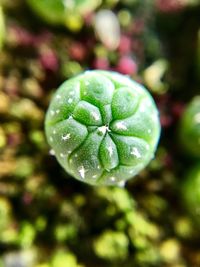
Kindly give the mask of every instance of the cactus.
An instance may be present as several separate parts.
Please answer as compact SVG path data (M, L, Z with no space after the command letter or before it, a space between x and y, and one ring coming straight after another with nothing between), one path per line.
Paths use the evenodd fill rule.
M195 157L199 158L200 156L200 96L195 96L192 100L188 105L185 110L181 119L179 133L181 145L182 145L184 150L192 156Z
M199 228L200 218L200 170L200 164L196 165L190 169L181 185L181 195L183 207L184 207L193 220L193 221Z
M59 162L66 171L74 177L81 181L94 185L123 185L124 182L137 174L147 165L154 156L160 133L160 126L157 109L152 98L145 88L125 76L113 72L99 71L88 71L78 76L70 79L62 84L56 92L51 102L46 116L45 125L47 140Z

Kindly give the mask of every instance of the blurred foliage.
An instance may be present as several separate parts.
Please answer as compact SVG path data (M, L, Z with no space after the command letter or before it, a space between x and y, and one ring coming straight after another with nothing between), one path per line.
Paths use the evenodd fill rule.
M64 266L77 267L134 267L200 267L200 247L199 210L199 166L199 159L191 154L199 154L199 104L193 109L193 99L199 99L200 91L200 6L198 0L143 0L68 1L68 3L81 3L86 2L90 9L83 12L74 10L64 23L49 23L46 16L54 15L60 20L64 18L46 8L43 10L41 4L37 6L39 14L29 2L36 4L42 1L0 0L0 46L3 45L0 52L0 266L5 267L17 266L24 267L60 267ZM124 188L91 187L81 183L70 177L60 168L46 142L43 127L45 113L50 99L58 86L66 79L86 69L100 69L115 70L130 76L145 85L153 95L159 109L162 128L162 135L156 156L147 168L136 177L128 182ZM111 26L108 31L99 31L94 21L100 10L109 10L112 15L108 18ZM117 42L114 46L107 43L106 35ZM190 134L184 134L184 147L179 134L194 132ZM104 17L101 17L99 26L103 25ZM182 123L186 115L188 123ZM193 116L198 119L194 125ZM187 174L188 169L193 169ZM189 150L184 149L185 145Z
M187 153L189 153L191 156L196 157L200 159L200 96L196 96L198 97L193 98L191 102L189 103L184 112L181 119L180 124L179 134L181 143L183 145L183 149L185 149Z
M2 47L3 43L5 36L4 37L5 33L5 27L4 16L3 11L1 5L0 8L0 50Z

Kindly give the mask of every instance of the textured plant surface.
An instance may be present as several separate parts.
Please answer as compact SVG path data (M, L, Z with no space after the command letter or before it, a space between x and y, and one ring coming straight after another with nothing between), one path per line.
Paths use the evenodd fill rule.
M120 74L102 71L87 71L87 72L64 83L57 91L50 105L46 118L46 131L49 144L51 145L58 160L65 169L65 170L78 179L91 184L106 185L122 184L128 179L134 176L146 166L153 157L160 133L160 128L157 108L148 92L142 86Z
M200 158L200 95L194 98L188 105L185 110L182 117L180 125L180 131L179 129L180 135L180 140L182 143L183 147L191 156Z
M158 267L200 267L200 238L198 204L198 186L196 182L197 171L187 175L188 170L199 164L199 159L186 149L180 139L180 124L185 113L195 97L199 95L200 38L199 29L200 8L199 0L103 0L94 12L93 6L88 15L71 12L74 21L66 24L48 23L44 15L39 16L25 0L0 0L4 17L6 32L0 54L0 267ZM72 178L60 165L47 142L44 129L45 115L50 103L61 84L83 72L91 69L101 69L126 75L144 86L152 95L158 109L162 129L159 143L154 159L132 179L128 180L123 188L116 186L91 186ZM191 145L197 137L186 135L184 141ZM151 140L146 132L141 135L143 139ZM104 80L108 80L115 87L110 78L102 74ZM121 107L115 116L123 115ZM59 115L56 107L53 119ZM45 0L31 0L36 4ZM136 108L132 116L136 116L139 109ZM107 21L110 29L104 31ZM188 200L182 196L188 192ZM46 0L49 4L57 1ZM94 4L98 1L89 0ZM190 123L185 126L190 128Z

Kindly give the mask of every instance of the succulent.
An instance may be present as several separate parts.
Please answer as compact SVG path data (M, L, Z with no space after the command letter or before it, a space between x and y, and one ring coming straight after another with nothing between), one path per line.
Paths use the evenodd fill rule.
M188 153L192 156L200 158L200 96L195 96L192 100L188 105L185 110L181 119L179 133L181 144L187 153Z
M88 0L36 0L38 1L31 0L27 0L27 2L34 12L47 22L53 25L65 25L69 28L73 28L74 26L76 29L76 25L82 24L81 19L82 21L81 17L95 9L95 8L101 4L101 0L94 1Z
M99 257L110 260L122 260L126 258L128 253L128 246L129 242L127 236L122 232L107 230L100 236L98 238L94 243L94 248L95 252Z
M65 170L74 177L81 181L94 185L123 185L125 181L139 173L150 161L154 156L160 133L160 126L157 109L152 98L145 88L125 76L114 72L102 71L86 71L86 72L68 80L62 84L56 92L51 102L46 115L45 126L47 141L52 148L52 152Z
M190 215L194 221L195 222L196 222L198 226L200 222L200 164L197 164L189 170L189 171L181 186L181 194L183 205Z

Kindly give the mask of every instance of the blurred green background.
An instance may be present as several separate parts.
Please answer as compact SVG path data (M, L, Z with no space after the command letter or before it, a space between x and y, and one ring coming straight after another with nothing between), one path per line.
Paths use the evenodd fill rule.
M0 0L0 267L165 267L200 267L200 4L198 0L53 0ZM159 109L162 128L162 133L156 156L147 168L127 183L124 188L116 187L93 187L83 184L68 176L50 153L44 134L44 118L51 96L63 81L87 69L97 69L114 70L129 76L146 86L154 98Z

